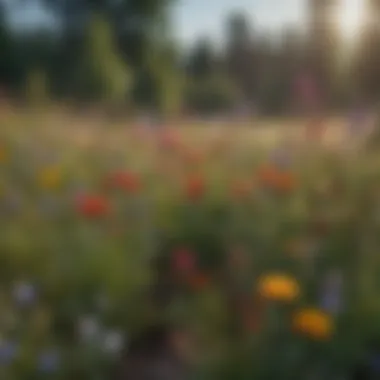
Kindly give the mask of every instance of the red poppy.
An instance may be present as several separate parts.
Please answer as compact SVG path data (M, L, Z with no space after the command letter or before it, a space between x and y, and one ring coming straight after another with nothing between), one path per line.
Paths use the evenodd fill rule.
M181 273L182 274L188 274L192 272L195 268L195 259L193 253L189 250L185 248L183 248L176 250L173 254L172 260L173 269L177 272Z
M119 189L125 191L129 193L136 193L140 191L142 186L140 178L138 175L132 172L125 171L123 172L118 172L111 174L107 181L109 185L113 188Z
M288 193L294 190L297 184L296 179L293 173L289 171L280 170L274 166L269 165L265 165L259 169L258 176L260 181L263 185L274 189L280 192Z
M192 176L188 178L186 185L186 194L189 199L195 201L200 199L203 197L205 190L205 184L203 178L200 176Z
M98 218L106 216L110 210L110 205L108 201L105 197L98 195L86 195L80 197L77 201L77 209L79 213L89 218Z

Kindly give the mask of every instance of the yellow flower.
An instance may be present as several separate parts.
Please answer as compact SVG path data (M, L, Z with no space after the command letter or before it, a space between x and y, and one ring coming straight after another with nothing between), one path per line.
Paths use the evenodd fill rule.
M271 274L262 277L258 283L258 291L260 295L264 298L269 300L276 301L290 302L294 300L299 296L300 290L299 286L296 280L290 276L281 274Z
M61 172L59 168L55 167L50 167L42 170L39 175L38 182L41 188L53 190L53 189L57 189L60 185L62 180Z
M333 321L331 317L327 314L317 309L310 308L301 310L296 313L293 318L293 327L295 331L310 338L318 340L326 340L332 335L334 327Z

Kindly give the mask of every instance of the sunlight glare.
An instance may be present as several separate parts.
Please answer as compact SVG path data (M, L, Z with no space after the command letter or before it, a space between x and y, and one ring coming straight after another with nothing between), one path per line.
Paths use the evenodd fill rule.
M348 39L352 39L357 37L360 32L362 20L363 20L364 0L340 0L340 4L338 14L341 32L344 38Z

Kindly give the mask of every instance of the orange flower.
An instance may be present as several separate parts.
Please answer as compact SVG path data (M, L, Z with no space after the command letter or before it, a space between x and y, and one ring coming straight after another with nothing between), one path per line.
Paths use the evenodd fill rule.
M258 291L261 296L265 299L275 301L290 302L294 300L298 297L300 293L300 289L298 283L294 278L287 275L279 274L270 274L266 275L259 279L258 286Z
M111 174L107 182L112 187L118 189L123 190L129 193L138 193L141 189L142 185L140 179L138 175L134 173L126 171L127 172L118 172Z
M264 186L275 187L277 183L278 177L278 171L276 167L272 165L266 164L261 167L258 172L258 177L260 181Z
M286 193L291 192L295 189L296 183L296 181L294 175L290 172L279 172L277 175L277 182L276 186L279 191L286 192Z
M288 171L284 171L280 170L274 166L270 165L266 165L260 168L258 173L258 177L260 181L263 185L274 189L275 190L286 193L293 191L296 185L295 177L292 173Z
M293 318L293 327L295 331L310 338L317 340L327 340L332 335L333 331L333 322L330 316L322 311L315 309L311 308L301 310L296 313Z
M193 201L199 200L203 197L205 190L205 186L203 178L199 176L192 176L188 178L186 185L186 194L189 199Z
M109 213L110 209L110 205L106 198L102 196L96 195L87 195L79 198L77 202L77 209L79 213L89 218L100 218L105 216Z

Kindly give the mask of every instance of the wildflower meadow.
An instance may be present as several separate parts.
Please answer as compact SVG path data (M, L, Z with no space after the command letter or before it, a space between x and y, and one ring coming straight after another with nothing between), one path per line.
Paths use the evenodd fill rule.
M304 136L278 139L273 144L263 144L251 135L251 127L197 128L109 125L93 126L88 139L60 116L61 126L52 127L56 120L25 115L4 117L0 124L0 379L108 379L130 337L146 325L159 321L186 324L197 338L195 379L344 379L364 357L376 362L378 353L366 344L380 335L379 260L380 198L380 158L377 153L360 148L333 147Z

